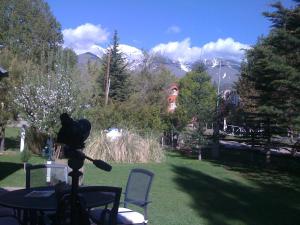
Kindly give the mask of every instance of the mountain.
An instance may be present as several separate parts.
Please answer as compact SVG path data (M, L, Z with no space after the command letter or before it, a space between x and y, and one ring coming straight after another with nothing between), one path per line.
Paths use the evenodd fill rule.
M78 65L79 63L79 67L85 66L86 65L90 62L99 62L100 64L100 58L96 55L92 53L88 52L78 55L77 60Z
M211 76L213 84L217 86L220 81L220 90L228 89L232 89L234 84L238 79L240 75L240 64L238 61L212 58L213 59L205 59L201 60L205 67L207 73ZM159 69L163 67L169 70L178 77L183 77L186 73L190 71L190 68L193 63L175 61L160 55L152 55L151 62L151 67L154 71ZM145 56L142 51L134 47L126 45L120 44L119 48L128 64L129 69L133 71L140 70L143 63L145 59ZM78 55L78 64L81 69L90 62L95 62L100 63L101 59L96 55L92 53L88 52L83 54Z
M240 63L236 61L232 60L228 60L224 59L220 60L214 59L211 59L207 60L203 60L204 66L205 64L206 71L211 77L212 78L212 82L217 86L220 81L220 90L231 89L233 88L235 82L237 82L240 75Z

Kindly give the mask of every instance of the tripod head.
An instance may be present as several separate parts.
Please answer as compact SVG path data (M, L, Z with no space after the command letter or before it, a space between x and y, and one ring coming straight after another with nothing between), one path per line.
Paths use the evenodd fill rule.
M95 160L85 155L82 151L85 145L84 141L88 138L91 129L91 125L89 121L85 119L81 119L76 121L71 118L67 113L63 113L60 117L62 126L58 133L57 140L60 144L61 143L65 144L64 149L64 154L69 160L72 159L78 161L77 163L73 163L69 166L73 169L79 167L78 169L82 167L84 159L88 159L98 168L109 172L113 168L108 164L101 160Z

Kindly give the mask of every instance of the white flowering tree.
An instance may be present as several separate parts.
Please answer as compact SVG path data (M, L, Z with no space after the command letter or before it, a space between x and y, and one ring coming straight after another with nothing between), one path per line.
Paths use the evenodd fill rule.
M46 133L52 137L60 124L59 117L62 112L72 113L74 111L76 104L76 92L72 81L71 72L69 68L58 63L54 63L54 69L50 70L36 66L29 62L23 70L23 77L21 86L14 89L15 95L14 102L25 117L24 119L41 132Z

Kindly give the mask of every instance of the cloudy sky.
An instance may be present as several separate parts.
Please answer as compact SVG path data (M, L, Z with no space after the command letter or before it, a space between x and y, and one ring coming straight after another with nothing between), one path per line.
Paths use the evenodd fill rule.
M220 57L240 60L243 56L243 49L247 49L256 42L258 37L267 34L270 28L270 22L262 16L262 12L272 10L269 6L274 1L268 0L168 0L161 1L147 0L75 0L47 0L53 13L61 24L64 36L65 46L73 48L78 54L89 51L98 54L109 45L114 30L118 31L121 43L133 50L130 46L149 51L162 53L174 59L186 62L203 58ZM288 7L293 5L293 0L282 0L283 4Z

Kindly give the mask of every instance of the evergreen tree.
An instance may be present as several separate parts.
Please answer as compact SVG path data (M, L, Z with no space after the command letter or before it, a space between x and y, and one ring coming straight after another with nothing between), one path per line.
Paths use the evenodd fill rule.
M108 52L104 55L103 60L103 65L102 76L100 76L104 78L101 85L103 85L105 92L107 83L106 80L106 76L108 65L108 61L110 61L109 68L109 97L114 100L121 101L125 101L129 96L130 91L129 76L127 69L127 64L122 54L119 50L119 39L117 31L115 31L114 34L111 45L113 45L108 50ZM110 60L108 60L108 57L110 57Z
M300 5L298 0L296 5L288 10L280 3L271 4L275 10L271 13L263 13L272 23L272 28L268 36L261 38L255 46L247 52L247 61L242 78L239 84L242 87L241 81L253 85L256 97L254 102L257 112L264 113L276 119L276 123L294 130L300 127L300 116L299 114L300 108L300 35ZM242 96L250 100L252 96Z

